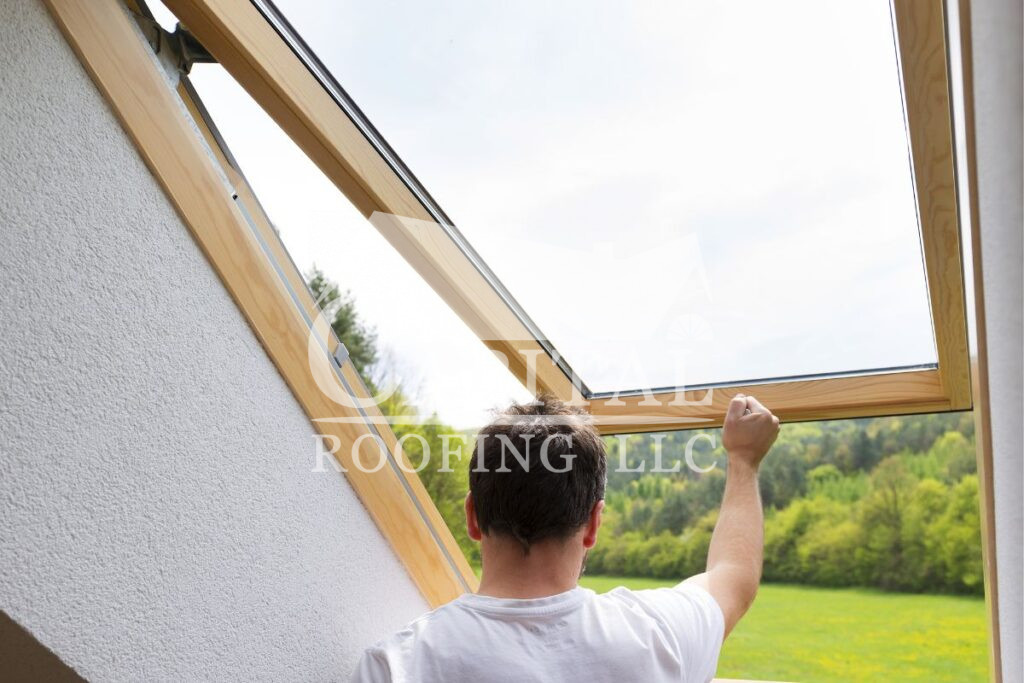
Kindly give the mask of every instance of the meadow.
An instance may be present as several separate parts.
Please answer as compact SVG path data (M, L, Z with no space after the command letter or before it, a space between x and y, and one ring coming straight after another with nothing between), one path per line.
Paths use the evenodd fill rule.
M778 681L915 681L968 683L987 680L988 666L985 605L981 597L909 594L847 588L838 589L772 584L763 585L754 606L729 637L722 649L718 677ZM620 585L640 589L674 585L672 581L585 575L580 584L601 593Z

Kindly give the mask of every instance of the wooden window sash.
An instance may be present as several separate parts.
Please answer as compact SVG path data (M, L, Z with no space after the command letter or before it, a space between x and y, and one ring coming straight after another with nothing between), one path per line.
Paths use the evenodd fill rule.
M281 246L261 210L243 195L252 191L226 166L220 166L215 159L218 147L207 147L181 100L168 84L161 68L124 6L116 0L46 0L51 13L160 184L318 432L336 438L342 446L335 455L355 491L431 607L443 604L476 586L476 578L418 477L400 449L384 418L374 407L360 411L334 402L319 389L315 377L337 379L328 336L317 338L326 347L323 354L309 353L311 299L305 300L306 310L294 302L295 291L309 294L297 271L280 270L285 261L272 255ZM365 390L350 361L340 365L341 381L355 394L365 396ZM384 441L389 465L371 473L355 466L352 447L358 442L357 456L371 467L381 456L376 437ZM232 195L240 188L241 205ZM226 184L224 172L236 187ZM256 217L250 225L245 213Z

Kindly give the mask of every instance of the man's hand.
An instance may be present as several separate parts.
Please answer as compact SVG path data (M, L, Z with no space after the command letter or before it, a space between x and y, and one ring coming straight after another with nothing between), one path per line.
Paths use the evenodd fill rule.
M730 402L724 422L722 442L729 456L730 463L740 463L749 465L756 469L774 442L779 432L779 419L753 397L737 394Z

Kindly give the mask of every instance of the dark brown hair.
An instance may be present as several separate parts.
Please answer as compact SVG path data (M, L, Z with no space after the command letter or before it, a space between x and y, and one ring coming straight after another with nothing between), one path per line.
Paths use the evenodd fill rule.
M568 538L587 522L593 506L605 496L606 458L604 443L585 412L545 395L532 402L512 405L479 433L470 465L469 483L480 529L485 534L507 535L517 540L527 554L532 543L551 538Z

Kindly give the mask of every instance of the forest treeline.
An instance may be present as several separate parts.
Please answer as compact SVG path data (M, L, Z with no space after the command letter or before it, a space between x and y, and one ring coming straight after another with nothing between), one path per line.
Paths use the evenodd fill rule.
M785 424L773 449L762 465L759 478L766 513L764 580L827 586L865 586L893 590L979 594L983 591L978 496L972 416L968 413L943 414ZM662 578L683 578L703 571L725 481L725 453L720 447L720 429L608 438L609 471L604 520L598 542L587 558L587 573ZM388 369L381 367L374 330L361 323L350 295L332 290L333 284L316 270L308 278L312 292L333 310L332 325L366 383L374 390ZM460 459L452 458L454 472L440 472L431 465L419 475L470 563L479 564L479 548L466 535L463 507L473 434L466 434ZM436 419L393 425L397 435L416 434L404 443L412 463L421 463L423 443L434 453L442 453L442 435L456 432ZM400 386L381 409L389 415L417 413ZM687 465L687 443L691 462L707 472L696 472Z
M764 580L827 586L871 586L889 590L982 593L982 578L978 489L971 414L961 413L834 421L783 425L776 443L762 465L759 479L766 512ZM725 453L709 446L693 458L700 467L716 464L708 473L696 473L683 466L678 474L611 472L600 541L587 558L589 573L672 578L702 572L725 481ZM623 456L630 469L653 466L658 439L661 443L663 464L685 460L685 445L693 433L678 432L655 437L638 435L608 444L612 463ZM707 439L695 441L695 453ZM709 432L719 444L717 431Z

